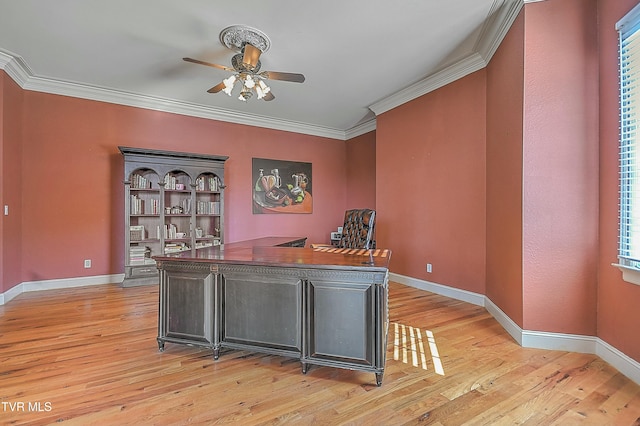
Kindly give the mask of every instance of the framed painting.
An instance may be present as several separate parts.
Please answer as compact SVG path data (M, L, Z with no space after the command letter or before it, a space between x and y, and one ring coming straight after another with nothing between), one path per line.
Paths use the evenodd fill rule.
M258 158L252 158L252 180L253 214L290 213L298 214L305 213L312 213L313 209L312 188L312 163Z

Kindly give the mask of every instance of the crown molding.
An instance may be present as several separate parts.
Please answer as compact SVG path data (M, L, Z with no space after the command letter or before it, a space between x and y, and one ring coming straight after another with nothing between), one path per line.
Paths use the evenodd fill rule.
M373 104L369 107L377 116L383 113L424 95L431 92L486 66L482 57L479 54L475 53L458 62L404 89Z
M341 140L347 140L376 129L376 119L359 124L347 130L343 130L287 120L270 118L254 114L239 114L235 111L181 102L174 100L115 90L36 76L20 56L7 51L0 50L0 66L22 89L110 103L201 118L323 137ZM517 16L524 3L534 2L543 0L495 0L482 30L474 53L406 88L369 106L376 116L435 90L476 71L486 67L495 52Z
M376 121L375 117L370 120L357 125L345 131L345 141L353 138L367 133L376 130Z
M31 77L23 87L26 90L62 95L158 111L239 124L292 132L336 139L345 140L345 131L287 120L275 119L248 113L239 114L235 111L181 102L169 99L119 91L69 82L59 81L35 77Z
M499 7L497 0L490 12L490 16L485 22L475 50L482 56L488 65L493 55L497 50L520 12L524 4L521 0L505 0ZM533 0L537 2L542 0Z
M0 69L2 69L23 89L29 79L33 74L32 72L24 60L19 56L7 51L0 50Z
M521 9L523 5L523 0L495 0L481 31L473 53L453 64L396 93L373 104L369 108L377 115L383 113L410 101L440 88L452 82L487 66L491 58L506 35Z
M162 98L120 91L70 82L39 77L34 74L23 60L18 56L5 51L0 51L0 66L22 89L32 91L104 102L140 108L245 125L298 133L341 140L346 140L346 131L288 120L270 118L254 114L239 114L234 111L218 108L209 107Z

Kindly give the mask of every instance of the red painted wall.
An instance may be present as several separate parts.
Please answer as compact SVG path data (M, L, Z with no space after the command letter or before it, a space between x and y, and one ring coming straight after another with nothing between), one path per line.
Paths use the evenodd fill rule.
M4 170L4 143L5 145L4 128L4 86L7 77L5 76L4 72L0 72L0 163ZM5 221L3 216L0 222L0 292L5 292L5 281L4 254L5 238L4 231ZM4 205L5 203L4 175L0 170L0 205Z
M5 134L4 125L4 85L7 78L3 72L0 72L0 163L4 170L4 147L5 141L4 132ZM5 280L4 255L5 237L4 233L5 219L3 216L0 222L0 293L5 291ZM0 170L0 205L4 205L5 203L4 175Z
M600 171L599 192L600 196L599 247L600 255L598 263L598 320L597 325L599 337L634 359L640 362L640 340L637 335L640 328L640 316L637 311L640 304L640 287L623 281L619 270L610 264L617 262L618 232L618 187L619 93L617 32L614 24L637 4L637 0L602 0L598 2L600 77L599 105Z
M8 290L21 282L20 268L22 261L22 241L21 228L22 218L21 195L22 186L21 175L21 143L22 91L16 83L2 72L0 72L0 163L2 167L0 179L1 218L0 233L0 293ZM5 205L9 206L9 215L5 217L3 209Z
M343 218L345 207L346 155L344 141L221 122L42 93L24 91L23 174L23 256L22 281L121 273L123 269L123 160L116 146L121 145L137 147L225 155L230 157L225 166L225 232L226 242L271 235L309 236L309 242L329 242L329 234ZM253 157L312 162L314 210L312 214L253 215L251 206L252 192L251 161ZM92 269L83 269L83 259L93 259Z
M492 302L521 327L523 326L522 249L522 193L523 183L522 179L524 76L524 16L521 12L492 58L487 68L487 171L486 175L487 189L487 243L487 273L486 294Z
M433 92L377 116L376 197L378 215L377 244L392 249L394 254L390 265L392 272L483 294L485 290L485 215L486 205L485 175L486 71L480 70ZM425 267L427 263L433 264L433 273L427 273Z
M346 209L363 208L376 208L376 132L372 131L351 139L346 142L346 159L347 163L346 170Z
M598 257L598 64L596 0L553 0L527 4L525 8L525 31L523 175L523 329L596 336L597 261Z

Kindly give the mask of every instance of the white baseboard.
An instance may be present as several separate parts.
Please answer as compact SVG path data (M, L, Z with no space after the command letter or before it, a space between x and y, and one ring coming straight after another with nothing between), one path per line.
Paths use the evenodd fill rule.
M640 363L599 338L594 336L574 335L570 334L523 330L496 305L486 296L446 286L391 273L389 280L427 291L485 307L488 311L517 343L522 347L594 354L598 356L636 383L640 385Z
M105 275L81 277L24 282L17 285L3 293L0 293L0 305L3 305L19 295L26 292L79 287L84 286L109 284L122 282L124 278L124 274L112 274L110 275Z
M522 329L508 316L496 305L487 297L485 295L485 305L484 305L487 310L498 322L517 343L521 346L523 346L523 342Z
M485 295L480 294L443 285L406 276L394 273L389 273L389 280L427 291L456 299L480 306L485 306Z
M601 339L598 339L598 343L595 354L597 355L610 364L627 377L631 379L638 384L640 384L640 363L625 354Z

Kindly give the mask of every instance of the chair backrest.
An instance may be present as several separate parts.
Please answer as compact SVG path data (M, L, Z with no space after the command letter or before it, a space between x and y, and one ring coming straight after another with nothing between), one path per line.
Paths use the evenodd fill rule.
M374 238L375 210L367 209L353 209L345 211L345 215L341 238L338 247L343 248L352 248L369 249L374 248Z

